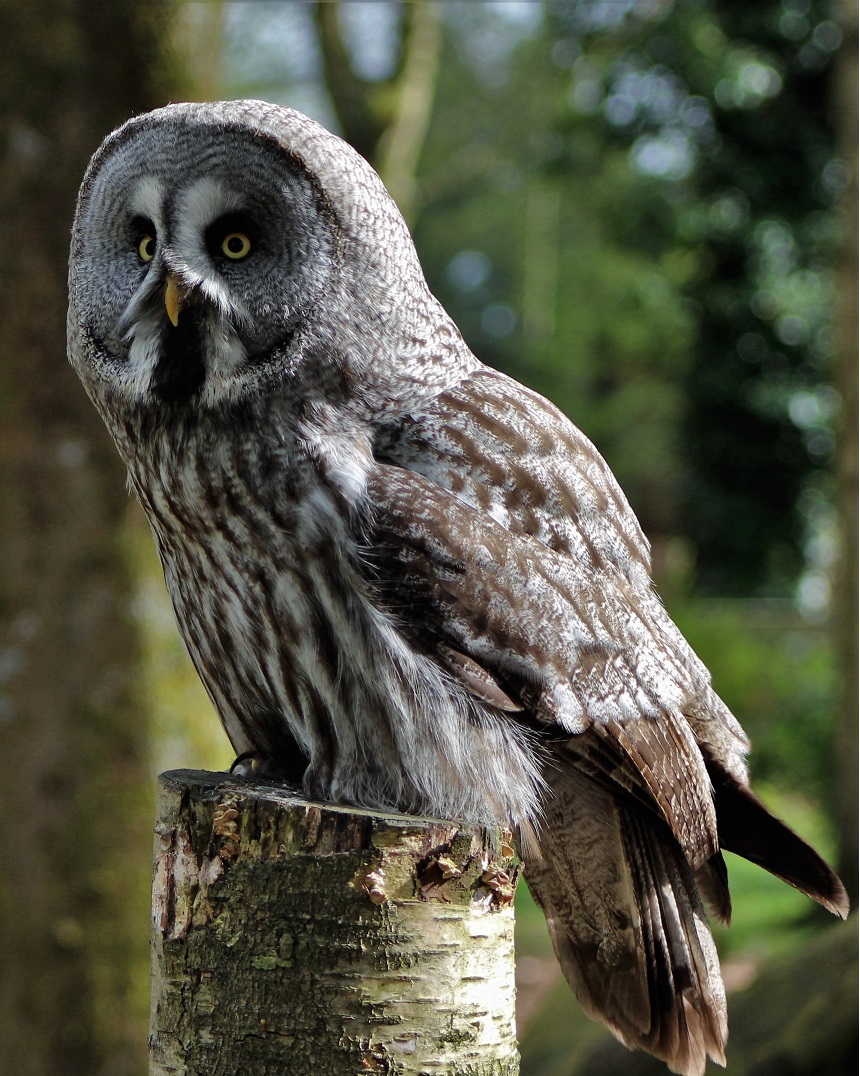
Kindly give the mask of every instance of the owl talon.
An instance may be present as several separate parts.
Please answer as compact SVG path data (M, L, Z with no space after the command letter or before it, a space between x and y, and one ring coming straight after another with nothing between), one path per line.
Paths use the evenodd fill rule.
M239 754L234 760L230 766L228 772L232 775L236 775L245 777L251 776L265 768L262 758L256 751L246 751Z

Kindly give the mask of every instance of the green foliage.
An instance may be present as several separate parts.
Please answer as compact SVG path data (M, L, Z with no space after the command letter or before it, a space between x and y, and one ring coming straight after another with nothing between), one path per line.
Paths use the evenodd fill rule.
M686 365L694 328L689 307L678 286L693 267L672 256L671 232L654 217L655 183L629 168L626 148L603 144L591 124L575 122L567 102L570 73L550 59L553 41L544 34L525 39L510 55L506 80L488 83L480 67L465 61L453 42L449 48L419 177L425 200L416 226L416 239L429 282L478 355L550 396L599 444L651 533L674 528L674 494L680 471L675 434L683 407L678 382Z
M599 443L650 534L684 534L696 549L697 585L707 593L788 595L804 565L804 544L814 523L803 512L804 492L830 457L835 399L827 383L834 201L845 182L845 167L835 158L828 114L828 72L840 35L824 0L802 5L772 1L756 5L682 0L670 5L583 3L548 5L546 21L531 24L504 45L486 45L489 21L500 19L499 9L478 4L452 18L435 113L418 179L425 199L415 233L430 282L479 355L550 395ZM486 261L479 284L456 278L457 259L470 251Z

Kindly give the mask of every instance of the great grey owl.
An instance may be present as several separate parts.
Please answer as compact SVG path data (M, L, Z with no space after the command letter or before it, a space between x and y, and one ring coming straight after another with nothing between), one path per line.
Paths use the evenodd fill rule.
M70 359L108 427L151 524L182 635L237 754L250 752L272 772L302 780L306 794L323 800L510 826L516 836L528 884L543 908L560 962L583 1007L628 1045L651 1051L678 1073L702 1074L707 1055L722 1061L726 1034L724 988L702 901L723 921L731 912L722 848L757 862L842 916L848 907L842 883L812 849L768 813L747 787L746 736L650 587L648 542L599 452L551 403L478 361L425 283L408 230L374 170L344 142L298 112L260 101L172 105L128 121L97 150L83 182L72 236L69 325Z

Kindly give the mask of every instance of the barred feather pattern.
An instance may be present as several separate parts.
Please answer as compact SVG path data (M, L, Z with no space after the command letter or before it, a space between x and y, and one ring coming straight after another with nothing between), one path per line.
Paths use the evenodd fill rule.
M303 779L308 793L329 800L495 823L504 818L527 826L536 813L539 769L528 731L483 707L441 667L406 644L395 617L380 608L362 570L361 536L355 509L306 459L278 460L280 474L292 497L258 482L271 465L261 458L262 420L251 412L233 424L234 445L220 435L217 445L196 437L148 436L151 451L143 470L130 455L130 480L149 517L183 638L237 752L251 751L286 766L297 750L307 766ZM140 427L127 430L128 444L140 442ZM249 456L237 446L256 444Z
M544 910L558 959L582 1006L630 1047L649 1050L678 1073L700 1076L709 1056L722 1064L727 1031L724 992L705 910L728 922L731 908L722 849L737 850L842 916L848 911L844 888L820 857L760 804L748 787L745 735L651 588L648 545L623 494L596 448L548 401L478 361L424 282L408 231L374 171L343 142L292 109L251 101L168 107L130 121L107 139L92 160L80 193L70 260L69 355L113 437L152 528L183 639L235 749L325 800L512 826L531 889Z

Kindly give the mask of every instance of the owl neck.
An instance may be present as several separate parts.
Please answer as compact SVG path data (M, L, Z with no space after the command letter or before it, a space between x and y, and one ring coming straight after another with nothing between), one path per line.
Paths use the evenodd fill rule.
M395 303L385 304L376 296L355 297L355 308L361 310L361 316L331 320L331 334L320 343L319 354L307 367L316 373L327 356L341 372L346 391L344 399L345 411L372 424L389 421L392 416L407 414L448 390L483 366L470 350L456 326L424 284L419 294L404 292ZM350 309L351 303L341 308Z

